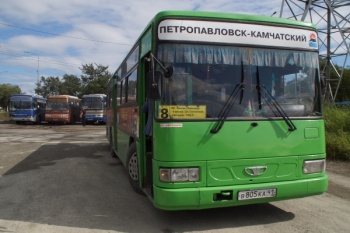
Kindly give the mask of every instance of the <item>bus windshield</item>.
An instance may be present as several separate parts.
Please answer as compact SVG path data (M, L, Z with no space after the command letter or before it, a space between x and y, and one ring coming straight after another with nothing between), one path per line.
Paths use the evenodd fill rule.
M34 105L33 107L34 104L32 99L28 97L12 97L10 100L10 102L9 107L11 111L16 110L20 110L18 109L24 110L28 110L33 109Z
M103 108L103 99L100 97L83 97L82 100L82 107L85 109L89 109L102 110Z
M46 109L47 110L67 110L71 109L69 107L69 103L61 102L47 102Z
M302 117L320 115L320 102L317 84L318 74L318 56L317 52L280 49L269 49L244 47L163 43L159 45L157 56L164 64L173 66L175 70L171 78L163 79L162 92L162 97L157 117L164 119L196 119L217 118L230 96L232 97L232 105L228 111L228 118L252 116L258 118L275 117L279 116L269 102L272 99L279 104L289 117ZM235 90L240 85L240 90ZM163 109L167 109L166 114Z

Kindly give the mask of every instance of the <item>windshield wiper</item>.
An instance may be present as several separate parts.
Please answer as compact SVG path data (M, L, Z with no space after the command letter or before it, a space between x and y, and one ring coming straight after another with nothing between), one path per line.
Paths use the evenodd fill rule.
M289 127L288 130L290 131L294 131L297 129L296 127L282 108L274 98L272 95L264 85L260 85L260 81L259 70L257 66L257 83L256 88L258 92L259 109L263 108L262 107L261 102L261 96L263 97L265 101L272 111L273 111L274 108L278 113L280 117L281 116L288 126Z
M240 90L240 99L239 104L243 103L242 102L244 89L245 84L244 83L244 74L243 63L242 61L241 68L241 83L236 85L229 97L225 103L223 107L218 115L219 120L218 120L214 126L210 131L210 133L215 134L219 132L219 131L222 127L226 119L228 114L232 107L235 101L239 90Z

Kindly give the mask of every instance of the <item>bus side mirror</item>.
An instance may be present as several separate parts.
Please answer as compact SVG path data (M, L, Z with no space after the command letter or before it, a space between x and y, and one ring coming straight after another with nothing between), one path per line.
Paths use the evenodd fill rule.
M162 73L159 71L153 71L155 72L149 71L147 75L146 86L147 95L150 100L159 100L161 95L162 85L161 86L162 80Z
M174 67L172 66L167 66L165 69L164 77L166 78L170 78L173 74L174 70Z

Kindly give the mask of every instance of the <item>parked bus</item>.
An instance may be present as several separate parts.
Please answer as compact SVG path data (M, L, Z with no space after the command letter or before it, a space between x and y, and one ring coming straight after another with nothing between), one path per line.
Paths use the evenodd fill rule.
M49 96L47 99L47 104L45 112L45 121L49 123L62 123L73 124L80 120L79 111L80 113L80 104L81 100L77 97L76 96L64 95L57 95L55 96Z
M21 94L11 95L9 102L9 117L11 121L15 121L17 125L18 124L26 122L32 122L36 124L40 124L44 119L44 114L46 103L46 99L39 95Z
M105 123L106 121L105 105L106 103L106 95L104 94L87 94L89 95L84 95L83 94L81 103L82 107L86 110L86 114L85 118L86 124L97 122L98 123Z
M148 25L109 82L107 97L108 116L106 133L111 145L113 156L118 156L126 168L130 182L135 191L144 193L152 200L155 207L166 210L199 209L234 206L277 201L322 194L328 189L328 178L325 172L325 137L318 55L318 39L315 26L309 23L271 17L194 11L169 11L158 13ZM147 115L140 110L146 100L151 103L151 114Z

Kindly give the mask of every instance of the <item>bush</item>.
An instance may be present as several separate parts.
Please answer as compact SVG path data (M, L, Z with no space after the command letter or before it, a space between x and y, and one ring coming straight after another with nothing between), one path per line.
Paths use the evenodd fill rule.
M326 104L324 107L324 114L326 134L326 146L327 158L331 159L350 160L350 106L342 106L342 107Z
M9 121L9 119L8 112L3 110L0 110L0 121Z

